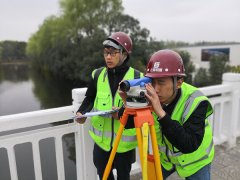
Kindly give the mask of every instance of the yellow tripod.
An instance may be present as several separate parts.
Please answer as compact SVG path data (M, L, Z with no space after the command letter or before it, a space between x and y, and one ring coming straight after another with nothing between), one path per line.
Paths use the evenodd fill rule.
M112 165L122 134L122 133L127 122L129 114L134 116L134 123L136 130L138 144L139 154L141 162L142 174L143 180L151 179L162 180L162 174L160 162L160 158L158 148L156 135L154 125L154 121L149 105L148 107L140 108L128 108L127 106L120 120L120 124L118 132L107 164L104 172L103 179L103 180L107 180L108 177L111 169ZM150 136L152 141L153 157L154 164L153 166L154 170L153 172L155 173L148 173L149 168L148 167L148 158L147 154L148 148L148 127L150 127Z

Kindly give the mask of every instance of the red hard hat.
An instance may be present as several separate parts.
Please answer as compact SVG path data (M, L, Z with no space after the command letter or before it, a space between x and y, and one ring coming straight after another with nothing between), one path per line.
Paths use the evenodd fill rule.
M130 37L126 34L123 32L116 32L114 33L107 39L112 40L113 40L120 44L125 50L128 54L130 54L132 49L132 41Z
M171 50L166 49L164 50L160 50L156 52L151 56L149 61L147 67L146 71L145 76L153 78L164 77L175 76L179 76L179 77L187 75L185 73L182 57L176 52Z

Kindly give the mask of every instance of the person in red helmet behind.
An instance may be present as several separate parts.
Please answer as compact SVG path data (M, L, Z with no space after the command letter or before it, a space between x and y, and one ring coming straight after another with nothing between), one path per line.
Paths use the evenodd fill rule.
M115 32L103 42L103 54L106 66L96 69L92 73L92 79L89 84L83 102L77 112L77 116L80 116L92 110L97 111L109 110L113 107L121 107L123 103L121 98L117 92L119 83L123 80L126 80L143 77L143 73L141 73L137 70L127 65L132 49L132 41L130 37L123 32ZM119 118L116 116L95 116L91 118L91 123L89 133L95 143L93 151L93 161L100 179L102 179L111 151L114 142L120 125ZM116 168L117 172L117 180L129 180L130 178L131 165L135 160L135 149L137 145L136 132L134 126L130 122L126 124L125 130L122 135L113 164L113 168ZM76 120L81 124L85 122L86 118L80 118ZM108 179L112 180L114 179L113 172L111 171Z
M181 56L175 51L165 49L155 52L150 58L146 69L145 76L152 78L152 83L146 84L146 96L154 110L155 127L157 136L163 175L164 179L176 171L180 177L190 180L210 180L210 165L214 156L214 147L213 142L212 129L207 118L213 113L213 109L207 97L202 94L198 89L184 82L185 71Z

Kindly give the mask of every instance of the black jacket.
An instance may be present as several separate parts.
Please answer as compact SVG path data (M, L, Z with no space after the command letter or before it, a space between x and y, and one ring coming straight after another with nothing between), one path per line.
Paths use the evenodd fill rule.
M190 153L196 150L200 145L203 139L204 134L205 130L205 120L208 104L208 102L206 101L201 102L198 106L190 116L188 120L182 125L178 122L174 120L171 119L171 116L176 104L178 100L181 95L181 89L179 89L176 97L173 102L172 102L167 106L163 106L163 110L167 113L166 114L162 119L158 120L162 128L161 129L163 134L169 141L169 142L183 153Z

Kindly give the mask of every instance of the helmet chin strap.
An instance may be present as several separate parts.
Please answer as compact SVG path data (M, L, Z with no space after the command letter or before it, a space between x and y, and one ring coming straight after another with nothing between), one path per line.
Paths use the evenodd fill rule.
M177 77L175 75L173 78L173 94L174 96L177 92Z
M171 97L169 98L173 98L172 101L174 99L177 93L177 77L175 76L172 77L173 81L173 93ZM171 103L170 101L168 104Z
M177 77L175 76L172 77L173 81L173 92L171 96L168 98L171 99L171 102L165 103L162 105L166 105L166 106L172 102L172 101L175 97L177 93Z

